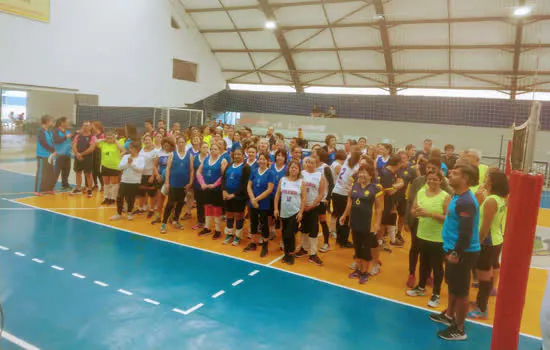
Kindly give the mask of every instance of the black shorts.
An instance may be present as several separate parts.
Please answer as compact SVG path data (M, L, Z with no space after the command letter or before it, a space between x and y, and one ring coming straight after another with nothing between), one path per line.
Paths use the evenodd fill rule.
M138 192L138 197L142 197L146 195L150 197L154 197L156 194L158 189L155 184L156 180L156 178L151 184L149 181L149 177L150 179L151 175L142 175L141 182Z
M176 188L170 187L168 197L168 202L177 203L184 203L185 201L186 193L186 189L184 188Z
M392 198L388 196L384 196L384 208L383 210L381 224L383 225L392 226L396 226L397 220L397 214L394 209L394 202Z
M400 218L404 218L405 214L406 214L407 202L407 201L404 196L400 196L397 200L396 202L396 206L397 214L398 214Z
M477 269L483 271L489 271L492 269L500 269L500 264L499 260L502 247L502 243L501 245L491 246L486 246L482 245L481 250L477 264Z
M226 212L229 213L242 213L246 210L245 209L247 203L247 199L242 199L235 198L228 200L224 201L224 207Z
M318 209L314 208L308 211L304 211L302 221L302 229L301 231L305 234L309 234L310 237L317 238L319 231L319 219L318 221L319 216Z
M204 204L206 205L210 205L216 207L223 207L223 196L222 192L221 187L218 187L214 189L206 189L203 191L204 197Z
M93 161L93 156L94 155L91 154L84 156L82 160L79 160L75 158L74 165L74 171L77 172L83 172L86 174L90 174L93 172L93 168L94 164Z
M479 256L479 252L463 252L459 257L459 261L457 264L446 262L445 275L448 286L449 293L459 298L468 297L470 288L471 271L476 265Z
M371 248L378 248L378 243L376 233L355 231L352 230L352 234L353 242L355 250L355 258L367 261L371 261L372 257Z
M121 171L117 169L112 169L102 166L101 169L101 176L106 177L116 177L121 175Z
M327 209L327 204L326 202L322 202L318 205L317 209L318 213L319 216L324 215L326 215Z
M345 211L347 204L348 196L341 195L339 194L333 193L332 196L332 204L333 210L332 215L335 217L340 217Z

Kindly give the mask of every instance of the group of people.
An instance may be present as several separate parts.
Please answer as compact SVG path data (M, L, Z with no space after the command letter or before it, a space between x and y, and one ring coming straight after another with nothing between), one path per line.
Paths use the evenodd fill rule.
M321 254L332 250L331 236L339 247L353 249L350 277L365 285L371 276L381 273L381 251L404 247L404 232L410 232L409 273L406 283L409 297L426 296L428 285L433 289L427 306L439 306L442 283L445 278L449 289L449 305L443 313L430 315L432 320L449 326L438 335L447 340L465 340L464 318L484 319L488 317L488 298L496 292L507 205L508 179L501 170L480 164L481 154L474 150L463 151L457 157L453 145L446 145L443 152L432 147L432 140L425 140L421 150L410 144L396 151L390 144L368 145L365 137L347 141L342 149L337 148L335 135L328 135L323 144L308 145L303 138L286 139L270 127L265 135L255 136L249 128L236 129L229 125L212 125L167 131L163 121L159 121L156 128L147 120L144 134L139 138L131 126L106 133L99 123L84 122L76 137L66 131L66 119L60 118L52 132L50 117L43 117L37 145L37 193L51 191L60 173L63 188L69 189L67 177L73 155L78 186L71 193L91 195L96 174L100 174L105 205L117 203L117 212L110 220L129 219L144 213L165 234L169 232L169 223L174 230L184 229L180 221L192 219L191 210L196 207L196 223L193 227L201 237L210 236L237 247L247 239L244 252L260 251L261 258L269 254L269 245L280 228L284 263L294 265L295 259L304 258L316 265L323 266ZM469 313L468 299L472 274L479 289L476 302ZM245 230L245 218L251 223ZM318 239L320 230L322 234L322 245ZM295 238L301 232L298 246Z

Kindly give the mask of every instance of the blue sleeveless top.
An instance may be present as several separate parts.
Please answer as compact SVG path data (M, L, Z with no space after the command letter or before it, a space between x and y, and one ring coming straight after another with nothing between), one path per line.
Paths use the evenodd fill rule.
M195 174L194 183L193 187L196 189L200 189L201 187L196 177L198 169L199 168L201 164L200 155L198 154L194 157L194 161L193 166ZM206 156L204 160L208 159L209 156Z
M184 188L190 182L191 166L190 158L190 154L191 153L187 152L182 159L175 150L173 154L172 166L171 169L169 182L171 187L176 188Z
M239 190L241 186L241 184L243 173L243 169L246 164L243 163L237 167L234 167L233 164L227 166L224 176L225 178L225 189L228 194L233 194Z
M211 166L210 161L210 156L209 156L204 160L203 164L203 168L202 172L203 178L206 184L212 184L221 177L222 173L221 165L223 158L219 157L217 161L213 164Z

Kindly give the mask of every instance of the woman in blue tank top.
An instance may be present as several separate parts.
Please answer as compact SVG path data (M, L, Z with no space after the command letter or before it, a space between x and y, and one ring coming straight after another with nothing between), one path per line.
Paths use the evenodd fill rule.
M194 174L193 165L194 161L193 157L190 153L185 151L185 139L181 136L177 138L177 150L172 153L169 157L166 169L165 187L168 191L168 201L164 211L163 219L161 229L161 233L167 233L166 224L175 204L175 211L173 223L174 227L181 230L183 227L178 220L185 202L185 195L186 191L192 188Z
M227 166L227 161L221 157L220 148L217 144L213 143L210 148L210 155L203 162L198 169L197 179L204 193L205 215L205 226L198 236L205 236L213 233L210 229L213 220L215 224L215 231L213 239L218 239L221 235L221 222L223 201L221 184L223 172Z
M205 220L205 193L202 189L197 178L199 168L202 164L209 154L209 147L207 143L201 141L200 148L200 152L194 159L193 167L195 176L193 184L193 191L196 204L197 214L197 224L192 227L193 230L201 229L204 228Z
M250 167L244 163L243 153L242 149L236 149L233 153L234 162L227 167L223 177L222 185L224 205L226 212L226 230L225 228L226 238L222 244L228 244L232 243L234 246L238 246L242 237L242 232L244 221L244 213L248 197L247 192L247 186L250 175ZM236 227L236 233L234 230L234 224Z
M221 158L226 160L227 164L230 164L232 161L230 152L227 151L227 145L225 140L223 139L219 139L217 142L217 143L220 148L220 152Z
M273 157L274 161L270 168L274 175L274 188L272 194L270 198L271 202L271 210L269 220L270 240L273 240L276 236L276 224L281 222L273 216L273 211L275 207L274 202L280 180L285 176L287 168L287 154L285 150L277 150L274 155L269 157ZM281 246L283 244L281 240Z

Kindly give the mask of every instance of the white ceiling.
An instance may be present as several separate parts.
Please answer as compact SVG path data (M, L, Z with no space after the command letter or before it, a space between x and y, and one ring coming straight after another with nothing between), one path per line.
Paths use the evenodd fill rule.
M517 90L518 94L532 90L535 83L538 91L550 91L550 0L180 0L197 27L203 34L217 58L229 83L283 85L298 86L343 86L384 88L392 91L413 88L489 89L503 91ZM532 14L520 20L512 16L513 10L523 3L532 7ZM277 30L264 29L264 25L268 18L277 22Z

